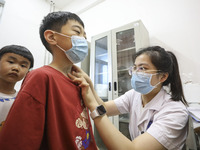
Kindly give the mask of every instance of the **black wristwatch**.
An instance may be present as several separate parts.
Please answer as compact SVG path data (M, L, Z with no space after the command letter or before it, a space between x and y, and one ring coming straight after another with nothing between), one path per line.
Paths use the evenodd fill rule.
M101 106L97 106L95 110L90 113L90 115L93 120L97 117L102 116L107 113L106 112L106 111L103 105L99 105Z

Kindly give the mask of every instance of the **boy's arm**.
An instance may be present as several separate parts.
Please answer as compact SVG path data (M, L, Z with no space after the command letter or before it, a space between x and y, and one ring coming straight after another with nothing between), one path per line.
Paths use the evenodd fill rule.
M83 77L89 85L92 92L95 98L95 99L99 105L104 105L104 106L107 111L107 113L105 113L109 116L112 116L120 114L119 113L119 112L116 105L115 105L114 101L111 100L111 101L104 102L97 94L94 88L92 81L88 75L80 68L77 66L73 65L72 71L72 75L76 76L77 77Z

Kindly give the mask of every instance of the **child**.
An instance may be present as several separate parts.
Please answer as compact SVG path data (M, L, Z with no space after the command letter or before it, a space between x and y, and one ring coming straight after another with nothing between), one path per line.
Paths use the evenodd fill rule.
M3 47L0 51L0 132L3 125L9 111L13 103L18 92L14 89L16 83L24 78L31 67L32 69L34 60L32 55L30 51L26 48L22 46L14 45L10 45Z
M53 58L52 62L48 65L31 71L26 77L5 123L0 135L0 149L7 150L19 149L21 150L38 149L65 150L86 149L93 150L97 149L93 134L92 133L92 129L88 114L88 111L83 104L80 88L68 78L67 73L71 72L72 65L81 61L87 56L88 51L88 47L85 35L84 25L81 19L75 14L68 12L61 11L50 13L44 18L40 27L40 36L43 43L47 50L52 54Z

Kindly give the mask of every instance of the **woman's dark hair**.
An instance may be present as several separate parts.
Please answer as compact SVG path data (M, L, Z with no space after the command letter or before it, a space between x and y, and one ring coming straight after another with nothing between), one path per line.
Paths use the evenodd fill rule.
M163 82L163 86L170 86L170 90L172 98L175 101L181 101L186 105L188 105L186 100L185 99L182 86L181 79L180 77L178 63L176 57L173 53L169 51L165 51L165 49L159 46L151 46L153 47L149 47L142 49L135 53L134 57L133 55L133 60L135 63L135 60L139 55L144 54L148 55L151 60L152 64L158 69L156 70L160 70L159 73L168 73L169 75L166 81Z
M0 49L0 60L4 54L8 53L12 53L20 55L26 58L30 61L30 67L29 69L33 67L34 63L34 59L32 54L26 47L18 45L7 45Z
M70 12L62 11L57 11L59 12L54 12L50 13L46 16L44 18L41 23L39 33L40 31L40 37L43 44L48 51L51 52L50 47L49 49L49 45L44 36L44 32L49 29L52 30L57 31L55 32L60 32L62 27L66 24L68 20L74 20L80 23L83 27L84 29L84 24L82 20L75 14Z

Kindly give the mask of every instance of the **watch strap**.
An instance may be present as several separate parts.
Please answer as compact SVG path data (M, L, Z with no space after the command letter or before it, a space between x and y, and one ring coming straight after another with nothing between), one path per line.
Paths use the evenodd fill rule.
M90 115L93 120L97 117L102 116L107 113L106 112L106 111L103 105L100 105L96 107L95 110L93 110L90 114Z
M95 110L90 113L91 118L94 119L99 116L99 114L96 108Z

